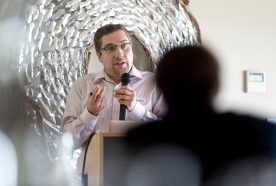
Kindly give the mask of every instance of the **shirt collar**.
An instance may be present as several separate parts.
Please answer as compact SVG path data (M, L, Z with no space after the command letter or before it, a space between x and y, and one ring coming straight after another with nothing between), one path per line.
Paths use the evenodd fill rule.
M96 76L95 80L93 81L96 82L97 82L101 80L102 79L104 79L110 82L111 82L115 83L114 82L107 74L104 70L103 68ZM141 79L142 79L142 74L140 70L138 70L133 64L133 66L129 73L132 79L134 77Z
M138 70L133 64L133 66L130 72L128 73L132 76L130 77L136 77L140 79L142 79L142 74L140 70Z

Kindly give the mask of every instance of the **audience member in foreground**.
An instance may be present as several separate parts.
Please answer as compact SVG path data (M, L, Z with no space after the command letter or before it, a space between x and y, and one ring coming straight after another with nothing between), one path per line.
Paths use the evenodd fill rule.
M129 170L128 181L128 185L186 185L233 185L258 185L262 186L267 185L272 185L276 183L276 168L274 159L276 150L276 125L269 124L260 118L254 116L238 114L233 112L221 113L217 112L213 105L213 100L219 89L219 65L217 59L211 51L203 46L178 46L166 52L159 62L157 68L157 83L163 94L169 109L165 118L161 121L152 122L138 127L129 131L126 137L129 149L137 158L135 162ZM146 181L152 179L151 183Z

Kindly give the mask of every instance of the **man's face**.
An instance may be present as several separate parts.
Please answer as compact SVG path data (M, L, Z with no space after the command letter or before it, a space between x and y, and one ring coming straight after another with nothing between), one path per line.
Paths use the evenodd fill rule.
M110 77L113 80L118 83L120 80L122 74L131 70L133 63L133 53L131 44L127 36L124 31L120 30L117 31L112 33L104 36L102 37L102 41L101 52L97 53L99 60L103 65L106 72Z

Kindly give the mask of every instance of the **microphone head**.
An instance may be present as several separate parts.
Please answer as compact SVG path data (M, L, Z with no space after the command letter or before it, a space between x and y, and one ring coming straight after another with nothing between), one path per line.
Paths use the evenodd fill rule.
M130 78L130 74L128 73L123 73L121 77L121 84L124 86L129 84L131 80Z

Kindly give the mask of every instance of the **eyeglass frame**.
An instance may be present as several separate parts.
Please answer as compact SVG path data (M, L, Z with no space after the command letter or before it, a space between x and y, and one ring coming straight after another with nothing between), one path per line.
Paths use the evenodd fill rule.
M102 50L107 53L110 54L116 51L119 46L120 48L120 49L124 50L128 49L131 45L133 43L129 42L123 42L119 44L109 44L99 50ZM124 47L121 46L126 46ZM110 50L107 49L109 48Z

